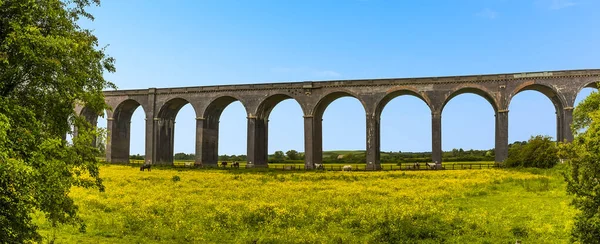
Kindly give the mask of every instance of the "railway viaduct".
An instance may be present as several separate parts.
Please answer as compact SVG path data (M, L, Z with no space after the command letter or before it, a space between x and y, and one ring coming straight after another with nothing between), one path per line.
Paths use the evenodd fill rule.
M366 123L366 163L368 168L376 169L380 168L380 115L388 102L397 96L414 96L424 101L431 110L432 138L432 162L442 162L441 115L445 105L454 97L464 93L473 93L485 98L495 110L495 161L500 162L506 159L508 152L508 108L512 98L521 91L532 90L541 92L551 100L556 110L557 141L571 141L573 137L570 127L575 99L580 90L586 87L595 87L600 80L600 69L482 75L416 78L374 79L258 84L141 89L105 91L106 103L113 109L107 112L107 123L108 137L106 155L107 162L127 162L129 158L130 134L130 120L135 109L141 106L145 113L145 158L155 164L173 164L173 155L175 116L184 105L191 104L196 114L196 126L195 165L216 166L218 158L219 119L222 112L231 102L240 101L247 111L247 159L258 167L267 165L268 133L269 114L278 103L287 99L294 99L302 107L304 124L305 166L311 168L322 161L322 116L327 106L336 99L348 96L358 99L364 108ZM79 104L75 111L95 124L99 114Z

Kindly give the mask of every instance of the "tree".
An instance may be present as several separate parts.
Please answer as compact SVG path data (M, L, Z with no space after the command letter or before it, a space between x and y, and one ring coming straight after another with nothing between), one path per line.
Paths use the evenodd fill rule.
M589 126L592 122L591 114L596 111L600 110L600 93L594 91L585 99L579 103L576 107L573 112L573 122L571 126L573 132L576 136L582 131Z
M99 157L106 155L106 148L107 132L106 128L97 128L97 132L95 141L96 143L96 148L98 149L99 153Z
M276 151L273 156L274 161L276 161L280 162L284 160L285 158L284 153L281 151Z
M30 216L36 211L42 211L52 225L65 224L79 225L81 231L85 230L85 225L77 215L77 207L68 194L72 186L93 187L103 190L96 157L100 152L93 142L98 134L97 130L81 116L74 113L75 104L82 104L94 111L103 111L108 108L104 101L102 89L115 87L103 78L104 72L114 72L114 59L105 55L103 48L99 48L97 38L88 30L81 28L76 22L82 17L94 20L84 9L92 4L99 5L99 0L0 0L0 207L0 241L11 243L20 243L42 240ZM65 135L71 132L73 126L78 128L78 136L74 138L72 145L66 142Z
M574 195L573 205L580 210L576 216L574 226L571 233L574 240L583 243L600 243L600 136L600 107L596 106L600 103L600 97L595 92L579 104L575 110L578 116L574 116L573 126L573 130L581 130L576 135L574 141L568 144L561 144L560 148L561 158L565 158L570 167L565 176L567 183L567 193ZM587 114L582 114L584 110Z
M515 143L510 146L507 159L504 164L508 167L527 167L550 168L557 164L559 160L558 155L558 149L555 142L548 136L537 136L531 137L527 143Z
M298 159L298 155L299 155L297 151L295 150L290 150L286 152L287 157L291 160L296 160Z

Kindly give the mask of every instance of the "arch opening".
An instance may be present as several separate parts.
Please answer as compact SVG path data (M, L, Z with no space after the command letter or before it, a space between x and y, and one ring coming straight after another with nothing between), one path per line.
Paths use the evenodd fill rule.
M188 149L187 151L189 155L182 152L178 155L178 159L182 160L187 159L190 157L193 159L195 137L195 133L178 132L178 128L189 131L190 128L195 128L195 111L188 101L182 98L173 98L165 103L159 110L155 125L156 162L159 164L173 164L175 157L175 150L177 134L181 136L180 141L186 142L188 143L180 143L179 145ZM177 127L175 126L178 118L183 123Z
M145 132L146 128L145 124L146 114L142 106L135 100L129 99L118 105L114 111L112 119L108 124L110 128L110 134L111 142L109 147L107 147L107 158L110 162L117 163L125 163L129 162L130 156L135 154L134 158L143 157L147 159L150 158L146 155L148 136Z
M382 107L381 116L381 162L394 164L406 162L424 162L431 161L431 114L431 110L424 99L411 93L402 93L386 101Z
M495 146L495 114L496 108L490 97L484 94L468 92L473 90L466 90L458 95L452 96L445 105L442 112L441 122L442 132L442 162L449 162L480 161L493 161L496 153L493 149ZM482 99L487 100L489 103L482 102Z
M83 107L79 114L81 116L96 130L98 136L93 138L91 144L99 150L99 157L105 158L106 154L107 138L107 111L104 109L100 115L92 109L88 107ZM66 138L68 143L71 144L73 143L73 137L76 137L79 133L79 129L75 125L72 129L72 133L68 134Z
M257 112L257 120L263 124L265 139L261 144L264 159L271 163L292 162L287 160L302 160L304 147L303 130L303 111L299 103L291 97L283 94L277 94L266 99L261 104Z
M227 161L234 157L235 161L246 161L248 127L247 112L245 106L236 98L229 96L224 96L216 99L211 102L205 110L200 133L202 143L201 148L196 152L200 151L200 155L196 155L198 161L206 165L217 165L218 161Z
M537 135L550 136L556 140L560 132L557 128L557 103L549 98L547 93L543 93L533 89L521 91L512 97L509 107L509 127L508 140L510 144L517 142L526 141L532 137Z
M366 113L364 105L358 98L347 93L341 92L331 94L320 101L315 111L315 118L314 116L316 138L313 139L315 146L314 153L316 158L315 163L321 162L328 163L341 162L354 164L358 164L366 162L366 135L365 131L366 125ZM343 123L345 126L338 126Z

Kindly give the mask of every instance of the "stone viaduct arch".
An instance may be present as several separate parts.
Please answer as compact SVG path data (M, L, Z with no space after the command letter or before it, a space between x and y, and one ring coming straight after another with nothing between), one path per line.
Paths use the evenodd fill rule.
M305 167L311 168L322 160L322 115L328 105L339 97L350 96L359 100L365 109L366 121L366 165L372 169L380 169L380 134L379 125L381 113L388 102L395 97L405 95L415 96L424 101L432 112L432 162L441 162L441 114L445 105L454 97L464 93L472 93L483 96L495 110L495 140L496 162L503 162L508 153L508 107L512 98L521 91L536 90L546 95L555 104L557 123L557 141L571 141L573 137L570 128L575 97L583 87L595 87L600 80L600 69L523 73L415 78L347 80L214 86L105 91L106 103L113 109L107 112L109 138L106 155L108 162L127 162L129 154L129 124L133 111L141 106L146 114L145 160L158 164L172 164L174 119L181 107L190 103L196 112L196 164L216 166L218 155L218 124L221 113L226 106L235 101L240 101L246 109L248 122L247 149L248 160L259 166L267 166L268 124L269 114L278 103L286 99L294 99L302 108L304 115ZM93 124L97 116L78 105L78 113L86 116Z

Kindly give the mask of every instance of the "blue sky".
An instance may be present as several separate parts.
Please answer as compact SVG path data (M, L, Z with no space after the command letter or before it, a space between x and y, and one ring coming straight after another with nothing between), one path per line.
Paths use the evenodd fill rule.
M107 52L116 59L117 73L105 75L121 89L299 81L312 80L437 76L572 69L600 68L600 35L598 31L600 0L527 0L385 1L381 0L305 1L199 1L191 0L169 1L143 0L114 1L104 0L102 6L89 9L97 19L93 22L83 22L84 26L94 30L102 45L108 45ZM454 148L473 149L489 149L494 147L494 116L492 106L478 95L464 94L451 100L442 113L442 144L444 151ZM403 96L391 101L382 114L382 151L431 151L431 114L423 102L413 97ZM365 150L365 114L361 105L353 98L342 98L333 102L325 111L323 125L324 150L345 149ZM516 96L509 108L509 141L522 140L538 134L556 136L556 123L554 107L542 93L527 91ZM269 152L293 149L303 152L303 121L299 105L288 99L277 106L270 117ZM246 154L246 115L240 103L233 103L222 113L219 154ZM186 105L176 119L175 152L193 153L195 120L191 106ZM144 113L139 107L132 120L131 154L144 154ZM584 90L577 99L585 97L591 90ZM98 126L105 126L106 121L101 119Z

